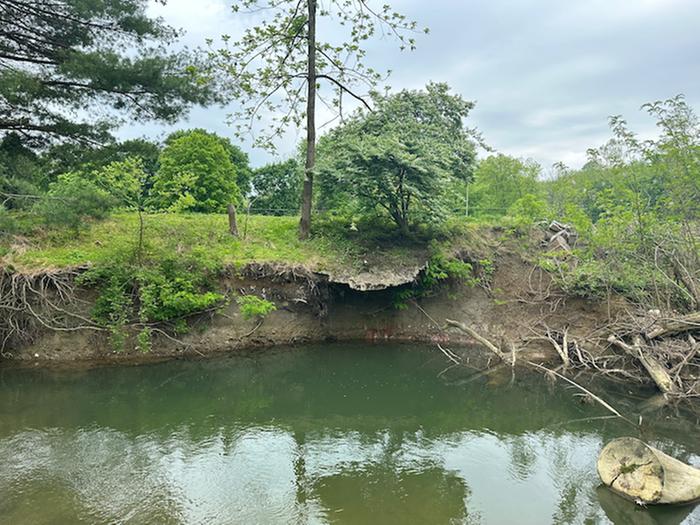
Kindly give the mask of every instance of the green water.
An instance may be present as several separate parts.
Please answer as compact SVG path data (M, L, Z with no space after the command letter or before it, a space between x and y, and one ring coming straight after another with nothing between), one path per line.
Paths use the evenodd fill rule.
M434 524L447 523L526 524L567 523L700 523L700 509L643 509L598 487L594 461L603 443L619 435L637 435L685 461L700 465L700 442L696 421L663 413L645 418L642 432L608 416L601 408L581 402L572 390L521 371L468 380L471 370L445 370L445 358L432 347L334 345L269 351L205 361L181 361L137 367L111 367L77 371L0 369L0 524L127 523L139 524L196 523L266 524L271 523ZM605 396L630 414L640 399L610 391Z

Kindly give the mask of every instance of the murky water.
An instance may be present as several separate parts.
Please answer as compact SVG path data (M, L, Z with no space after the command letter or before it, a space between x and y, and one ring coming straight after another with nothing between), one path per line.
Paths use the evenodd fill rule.
M689 507L677 509L643 509L600 488L595 471L596 454L607 440L622 435L637 435L685 461L700 465L700 434L697 422L681 417L645 419L642 432L608 416L600 407L582 403L572 390L523 372L499 374L468 381L469 370L444 371L444 357L433 349L396 346L335 345L270 351L205 361L74 371L0 369L0 524L126 523L143 524L188 523L308 523L401 524L479 523L494 524L599 523L700 523L700 510ZM605 392L622 409L632 412L638 399Z

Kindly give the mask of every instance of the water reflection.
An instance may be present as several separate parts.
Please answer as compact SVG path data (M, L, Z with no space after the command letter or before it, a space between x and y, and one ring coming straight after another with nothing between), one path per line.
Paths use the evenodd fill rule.
M568 391L522 376L512 384L489 385L487 381L454 384L459 378L437 378L443 364L431 349L322 347L203 362L184 362L134 368L108 368L79 373L0 370L0 523L608 523L692 523L700 514L691 508L670 511L642 509L605 491L596 491L595 458L604 441L631 431L615 420L579 420L602 415L598 408L578 403ZM697 428L689 422L689 432L670 439L650 425L644 438L692 462L698 462Z

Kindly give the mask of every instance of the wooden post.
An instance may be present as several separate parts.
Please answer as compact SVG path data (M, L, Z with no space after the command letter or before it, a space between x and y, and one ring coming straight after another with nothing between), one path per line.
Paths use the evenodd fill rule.
M228 208L229 232L235 237L239 236L238 230L235 205L229 203Z

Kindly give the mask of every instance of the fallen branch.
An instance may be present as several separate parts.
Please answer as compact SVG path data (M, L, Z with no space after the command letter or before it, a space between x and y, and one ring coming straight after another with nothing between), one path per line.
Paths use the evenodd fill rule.
M570 364L570 359L568 353L568 329L565 329L563 336L563 340L561 346L557 341L552 335L550 330L548 328L546 332L546 337L552 344L562 360L563 365L564 369L569 368Z
M651 339L696 330L700 330L700 312L695 312L680 318L666 320L662 325L655 328L646 334L649 339Z
M496 355L499 359L509 364L513 363L512 358L503 352L494 344L470 327L464 324L454 320L446 319L445 321L447 325L456 328L472 337Z
M637 336L633 337L633 345L631 346L613 335L609 335L608 341L622 349L625 353L639 361L662 393L672 393L676 390L673 382L668 372L664 366L652 357L643 353L641 346L641 337Z
M451 361L455 364L460 364L461 362L455 354L451 350L443 348L438 342L437 345L441 352Z
M530 361L526 361L527 364L551 374L567 382L576 388L580 390L589 396L613 414L634 426L636 426L633 422L628 419L613 407L601 398L588 390L574 381L559 373L544 366Z

